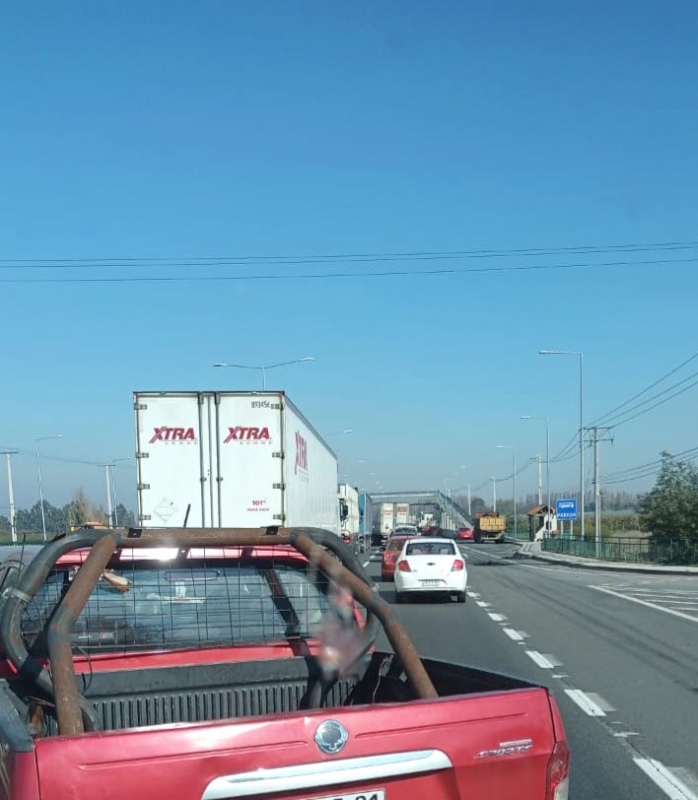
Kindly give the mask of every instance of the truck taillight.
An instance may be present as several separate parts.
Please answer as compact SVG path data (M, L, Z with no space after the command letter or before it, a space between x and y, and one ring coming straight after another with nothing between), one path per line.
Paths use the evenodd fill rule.
M568 800L569 788L569 767L570 755L568 747L564 741L558 741L554 746L553 751L549 760L547 770L547 785L546 800Z
M402 572L411 572L411 569L409 564L407 560L402 560L397 563L397 568Z
M452 567L451 571L459 571L463 570L465 566L465 562L464 561L460 559L456 559L453 564Z

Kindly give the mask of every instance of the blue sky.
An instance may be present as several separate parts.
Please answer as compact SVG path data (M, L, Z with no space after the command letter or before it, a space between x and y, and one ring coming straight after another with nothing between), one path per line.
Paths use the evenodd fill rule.
M693 2L611 4L408 2L352 3L124 2L116 4L38 3L4 9L0 35L1 102L0 257L10 259L193 257L466 251L695 241L698 215L698 160L695 149L698 10ZM520 463L543 447L543 426L519 421L522 412L550 416L553 451L562 448L577 427L576 363L536 355L540 347L585 350L588 420L609 410L695 352L698 262L640 265L639 261L698 257L690 249L666 253L565 255L448 261L455 268L632 260L635 266L572 270L368 277L364 271L436 269L442 262L346 264L354 278L321 280L0 284L3 392L0 401L0 443L31 452L35 437L61 432L63 440L42 444L45 454L94 462L134 454L133 389L254 388L254 373L212 370L213 361L267 363L311 355L317 360L270 373L271 386L284 389L321 431L354 430L331 439L346 474L364 486L416 488L439 485L460 465L467 465L453 487L509 472L510 456L494 445L516 444ZM694 446L695 390L616 430L615 445L603 445L604 471L618 470ZM29 269L5 264L0 278L253 275L333 272L337 265L280 266ZM79 484L99 500L104 476L95 466L45 460L46 499L64 503ZM34 503L36 486L31 457L15 458L17 501ZM576 485L575 459L554 466L554 489ZM134 473L119 470L119 495L129 498ZM535 469L520 476L520 492L534 489Z

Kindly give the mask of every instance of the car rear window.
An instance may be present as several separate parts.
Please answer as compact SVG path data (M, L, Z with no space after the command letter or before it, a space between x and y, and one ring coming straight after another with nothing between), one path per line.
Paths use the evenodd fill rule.
M456 555L456 550L455 545L451 542L420 542L422 541L408 544L406 550L406 555L410 556L417 555Z
M335 614L336 610L328 595L331 591L329 582L306 565L270 561L229 563L137 564L108 571L116 582L102 578L90 597L74 628L71 640L76 651L196 647L211 647L242 643L250 644L316 637L326 614ZM36 653L45 653L45 626L55 607L70 585L75 570L62 568L51 574L28 605L22 620L22 631L28 646ZM117 588L118 578L129 581L125 592Z
M396 538L398 539L391 539L387 546L387 550L392 551L401 551L404 545L405 539Z

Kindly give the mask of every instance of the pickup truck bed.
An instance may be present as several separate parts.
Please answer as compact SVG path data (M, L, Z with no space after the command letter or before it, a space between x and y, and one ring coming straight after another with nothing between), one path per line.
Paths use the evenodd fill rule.
M339 565L356 563L330 535L178 531L145 535L139 555L127 547L141 531L90 533L51 543L23 571L17 587L6 594L0 629L7 656L0 678L0 800L226 800L256 797L269 800L452 800L566 800L569 757L557 705L546 689L513 678L417 656L404 631L364 576ZM325 638L338 627L365 642L345 668L328 668L328 654L345 639ZM379 619L394 652L367 649L374 619ZM196 536L229 539L241 546L200 552ZM147 547L172 539L180 545L168 557ZM364 604L365 617L351 604L352 595ZM76 550L94 541L88 557Z
M251 718L309 710L312 691L321 678L315 659L310 656L281 659L208 664L99 672L78 677L85 686L81 693L97 711L103 732L159 725ZM380 703L410 702L416 699L400 670L393 667L393 655L387 652L373 652L368 658L367 669L360 679L343 678L329 686L322 705L323 710ZM424 664L440 697L535 688L520 680L453 664L425 659ZM4 684L17 698L37 696L36 690L24 680L13 678ZM44 736L57 735L56 719L51 713L44 715Z

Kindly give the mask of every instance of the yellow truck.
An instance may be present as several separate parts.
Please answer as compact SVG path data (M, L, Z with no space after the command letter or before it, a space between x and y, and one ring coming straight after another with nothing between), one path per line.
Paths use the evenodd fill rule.
M475 542L488 542L503 543L506 531L506 517L496 512L478 512L475 517L474 538Z

